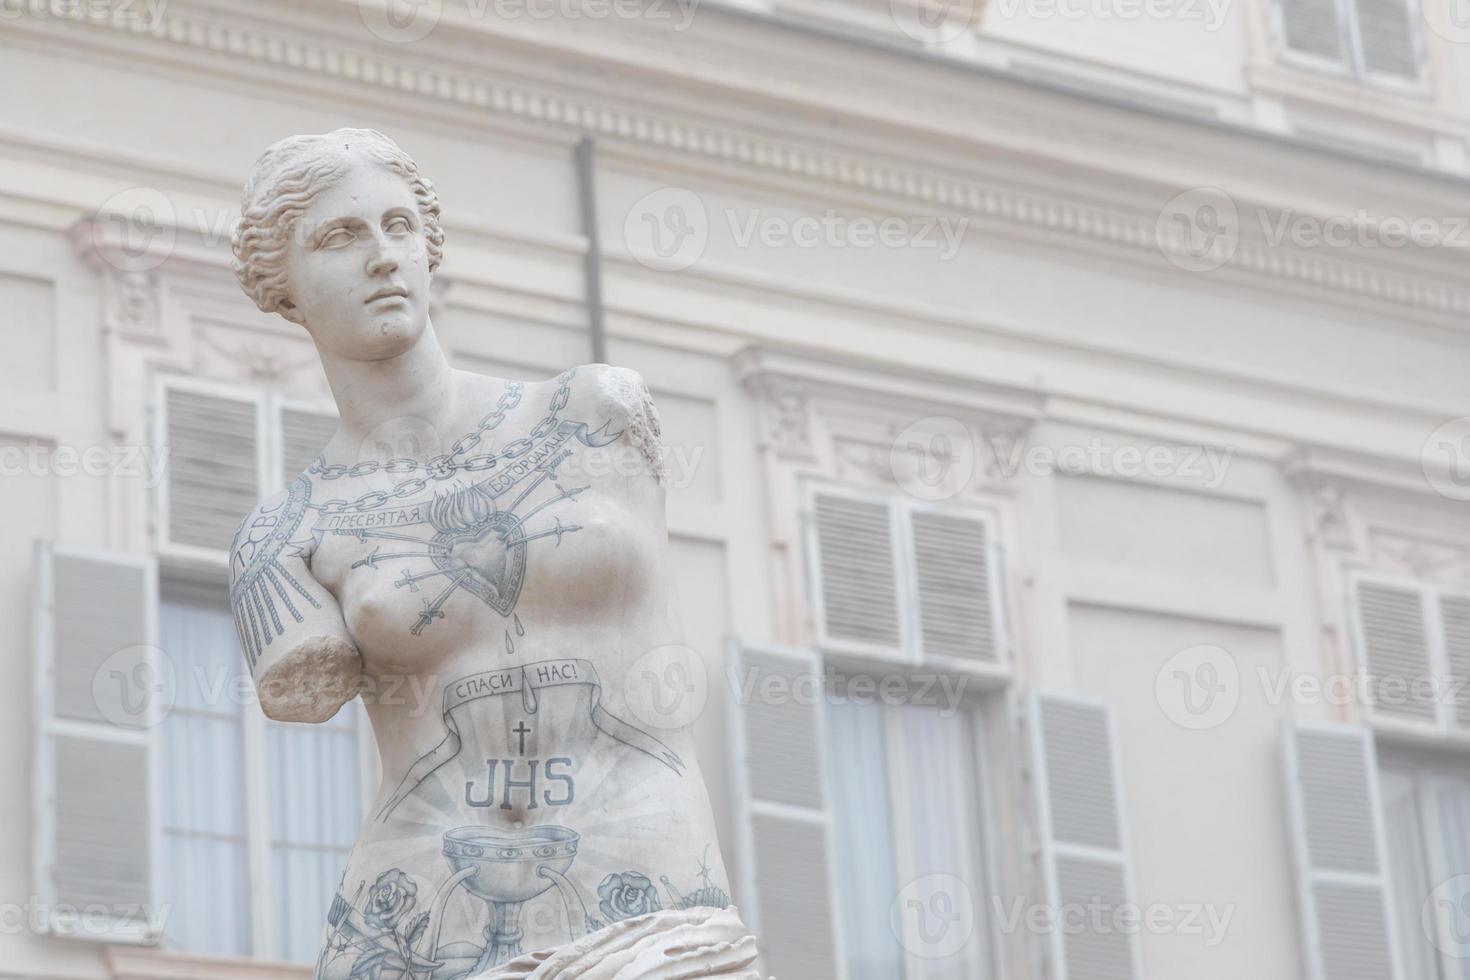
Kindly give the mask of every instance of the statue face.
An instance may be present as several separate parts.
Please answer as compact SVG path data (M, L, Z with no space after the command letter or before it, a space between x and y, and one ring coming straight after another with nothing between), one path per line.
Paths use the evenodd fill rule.
M368 161L354 165L332 185L316 193L299 220L292 238L288 263L291 299L298 315L320 347L348 358L376 361L401 354L418 340L427 322L430 274L422 223L413 194L402 178Z

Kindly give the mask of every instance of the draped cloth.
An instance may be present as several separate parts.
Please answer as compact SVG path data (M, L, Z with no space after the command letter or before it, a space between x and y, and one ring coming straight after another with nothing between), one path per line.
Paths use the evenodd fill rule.
M755 938L741 920L734 906L719 909L703 907L664 910L616 922L563 946L529 953L467 980L683 980L687 978L720 977L735 980L762 980L753 966L757 953Z

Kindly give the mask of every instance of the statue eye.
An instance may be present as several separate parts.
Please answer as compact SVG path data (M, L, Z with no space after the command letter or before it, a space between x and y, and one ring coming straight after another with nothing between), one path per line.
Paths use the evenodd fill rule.
M320 241L320 248L339 248L351 243L354 236L345 228L336 228L326 234Z
M396 216L389 219L386 224L386 230L393 233L411 233L413 230L413 224L406 216Z

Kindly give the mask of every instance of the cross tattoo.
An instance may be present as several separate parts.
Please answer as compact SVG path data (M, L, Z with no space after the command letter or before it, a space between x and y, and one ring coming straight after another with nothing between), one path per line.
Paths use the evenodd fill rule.
M525 736L531 731L522 719L513 731L519 735L519 754L524 756L525 752Z

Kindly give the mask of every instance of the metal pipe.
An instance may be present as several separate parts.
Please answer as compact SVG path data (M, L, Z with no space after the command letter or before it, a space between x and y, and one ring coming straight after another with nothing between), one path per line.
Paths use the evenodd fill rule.
M595 142L591 136L584 136L576 145L574 152L578 184L582 230L587 243L584 258L584 292L587 309L591 342L591 359L593 363L606 363L607 357L602 291L602 258L597 218L595 175Z

